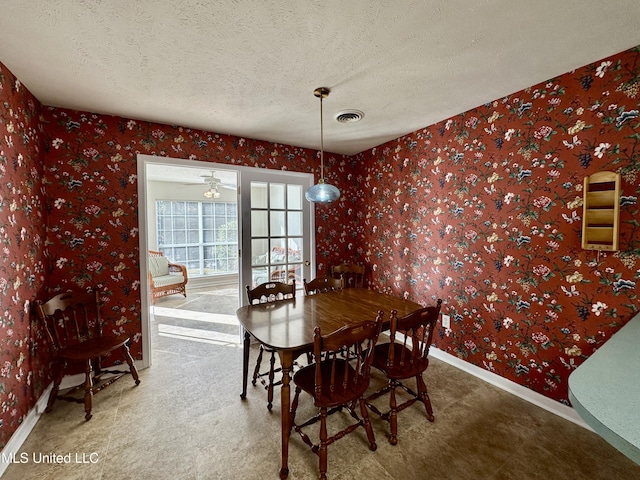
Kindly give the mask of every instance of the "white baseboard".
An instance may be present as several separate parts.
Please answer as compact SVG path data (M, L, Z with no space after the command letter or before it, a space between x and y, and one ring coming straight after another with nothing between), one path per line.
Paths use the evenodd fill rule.
M11 458L18 457L20 449L46 408L50 392L53 387L53 382L51 382L42 394L34 406L28 413L25 419L11 437L0 453L1 457L6 459ZM63 390L81 384L86 376L82 373L63 377L60 388ZM123 364L107 367L111 370L123 370L128 369L128 365ZM9 463L0 462L0 476L1 478L9 464ZM139 372L142 367L142 361L134 361Z
M514 395L589 430L593 430L582 419L574 409L500 376L462 360L457 357L431 346L429 354L435 358L453 366ZM10 439L0 454L9 459L12 454L17 455L22 445L37 422L40 416L44 412L52 385L51 383L41 396L34 407L29 412L23 422ZM63 389L81 383L84 379L84 373L65 377L61 385ZM9 464L0 462L0 478ZM128 367L125 365L120 365L109 368L119 369ZM140 362L136 361L136 367L140 370Z
M429 355L477 377L495 386L561 417L589 430L593 430L579 415L573 408L556 401L523 386L463 360L457 357L432 346L429 351Z
M45 411L48 400L49 394L53 386L53 381L45 390L37 401L35 406L30 410L24 420L13 434L5 446L2 450L1 454L3 458L18 458L20 449L42 414ZM0 478L3 474L10 463L0 462Z

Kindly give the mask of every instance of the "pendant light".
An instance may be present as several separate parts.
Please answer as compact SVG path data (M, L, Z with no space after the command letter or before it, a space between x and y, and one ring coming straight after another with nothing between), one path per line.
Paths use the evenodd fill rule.
M305 194L307 200L314 203L329 203L337 200L340 196L340 190L336 187L325 182L324 177L323 141L323 115L322 104L323 98L327 97L330 91L327 87L321 87L314 90L314 95L320 99L320 131L321 141L320 145L321 171L321 176L319 182L308 189Z

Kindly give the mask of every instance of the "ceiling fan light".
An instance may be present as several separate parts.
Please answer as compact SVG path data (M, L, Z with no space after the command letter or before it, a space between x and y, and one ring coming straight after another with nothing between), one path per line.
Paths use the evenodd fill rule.
M213 198L216 199L220 197L221 195L217 188L211 185L210 189L204 192L204 197L209 199Z

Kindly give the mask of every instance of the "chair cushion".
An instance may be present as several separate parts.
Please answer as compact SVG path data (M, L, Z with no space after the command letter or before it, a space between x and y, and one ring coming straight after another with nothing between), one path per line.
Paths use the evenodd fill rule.
M166 274L168 275L156 276L153 277L153 286L156 288L171 285L184 283L184 278L182 274Z
M163 256L149 256L149 270L152 276L153 277L160 276L169 275L169 263L167 258Z

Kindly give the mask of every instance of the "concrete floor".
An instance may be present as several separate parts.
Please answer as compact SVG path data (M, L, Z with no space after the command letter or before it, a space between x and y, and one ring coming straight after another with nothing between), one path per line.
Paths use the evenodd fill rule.
M179 295L158 300L157 308L182 308L178 311L160 310L152 323L153 366L140 372L141 383L137 388L127 376L94 398L94 418L85 423L82 405L58 401L51 413L43 415L20 450L29 461L10 465L2 478L7 480L44 479L257 479L277 479L280 466L280 402L277 394L271 414L267 411L265 390L250 385L246 401L240 400L242 351L234 319L235 293L233 289L216 292L191 292L186 300ZM640 479L640 468L595 434L433 358L425 376L436 417L434 423L429 423L419 403L399 414L399 444L392 447L387 440L388 425L372 415L378 450L369 452L363 428L329 446L329 479L453 479L629 480ZM291 438L289 463L291 480L317 478L317 459L294 433ZM217 317L183 313L198 304L218 304L226 313ZM41 454L71 454L72 463L38 463ZM314 410L309 397L302 397L298 415ZM385 380L375 373L374 387Z

